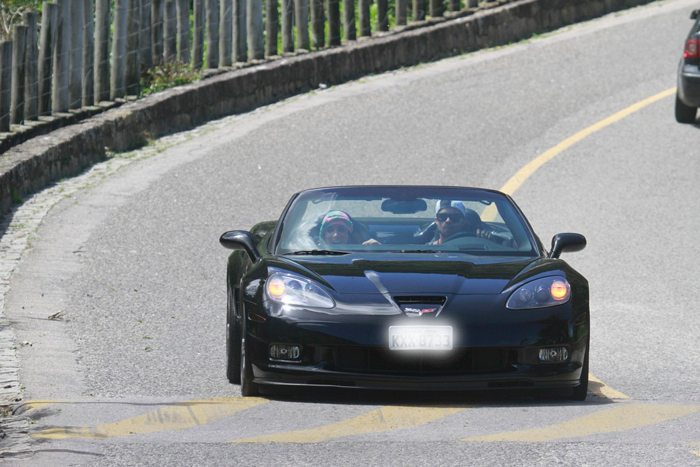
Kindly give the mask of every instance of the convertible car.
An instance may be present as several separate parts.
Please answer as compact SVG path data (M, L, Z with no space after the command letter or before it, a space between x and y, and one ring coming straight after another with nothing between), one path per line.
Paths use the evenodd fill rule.
M267 385L416 390L527 390L579 400L586 399L589 361L589 297L587 280L558 257L561 253L582 250L587 242L582 235L565 232L554 236L548 253L515 202L507 195L493 190L452 187L398 186L359 186L311 189L293 195L278 221L261 222L248 231L228 231L221 236L220 244L235 251L228 257L227 376L231 383L240 384L243 396L255 395Z

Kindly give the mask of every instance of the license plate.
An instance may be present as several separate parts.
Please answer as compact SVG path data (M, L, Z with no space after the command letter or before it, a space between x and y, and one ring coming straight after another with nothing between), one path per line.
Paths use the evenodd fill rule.
M451 350L453 347L453 330L451 326L391 326L389 329L389 346L390 350Z

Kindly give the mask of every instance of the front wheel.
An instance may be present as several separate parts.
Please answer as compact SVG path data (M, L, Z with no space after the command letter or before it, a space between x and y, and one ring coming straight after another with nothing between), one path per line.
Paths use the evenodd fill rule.
M241 353L240 355L241 346L240 341L241 335L235 321L235 292L232 298L230 293L228 299L226 330L227 371L227 378L231 384L240 384L241 368Z
M245 324L246 317L242 315L240 355L240 376L241 394L245 397L255 396L259 395L258 386L252 381L253 379L252 364L250 360L250 347L247 336Z
M590 340L588 340L584 362L582 369L581 374L579 381L579 385L574 388L570 399L578 401L585 401L587 394L588 390L589 374L589 362L590 344Z
M678 94L676 94L675 115L677 122L689 124L694 123L696 118L697 108L695 107L688 106L680 100Z

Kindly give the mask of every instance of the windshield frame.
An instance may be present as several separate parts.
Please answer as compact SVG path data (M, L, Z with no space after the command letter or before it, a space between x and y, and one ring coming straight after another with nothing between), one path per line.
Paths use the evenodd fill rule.
M417 198L424 197L429 191L431 196L435 196L444 199L479 198L479 193L484 194L487 199L496 197L508 203L513 209L514 213L518 216L529 242L533 248L532 254L527 257L544 257L545 250L539 238L534 232L527 218L519 207L509 195L496 190L468 187L443 186L387 185L358 185L356 186L342 186L315 188L298 192L293 195L283 211L272 235L273 242L270 250L273 255L278 256L282 255L279 250L281 245L282 235L289 215L300 201L305 201L310 196L321 197L328 194L337 192L347 197L384 197L391 196L394 191L397 197L410 197L412 191ZM349 252L349 254L391 254L391 252L383 251L362 250ZM282 253L289 258L289 252ZM503 256L510 256L505 251Z

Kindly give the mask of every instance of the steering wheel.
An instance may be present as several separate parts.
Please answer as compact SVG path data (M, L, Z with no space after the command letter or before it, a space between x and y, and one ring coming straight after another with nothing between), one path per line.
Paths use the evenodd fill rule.
M461 231L454 234L444 240L443 243L445 243L459 238L468 237L477 237L476 232L465 231Z

